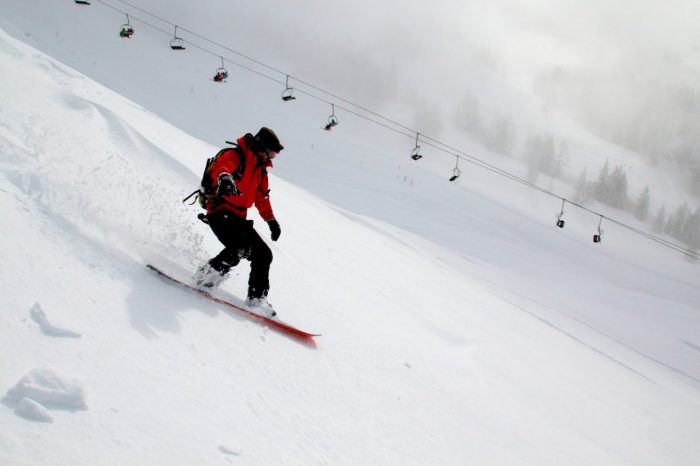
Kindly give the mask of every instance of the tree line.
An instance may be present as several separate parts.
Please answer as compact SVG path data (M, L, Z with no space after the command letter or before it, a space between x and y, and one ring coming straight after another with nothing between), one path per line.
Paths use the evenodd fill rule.
M479 110L478 100L472 95L467 94L456 120L459 127L478 137L487 148L494 152L510 156L520 155L527 167L527 179L534 183L540 175L575 183L573 201L581 204L597 201L606 205L632 213L636 219L649 225L654 232L666 234L686 244L691 250L698 251L700 247L700 207L692 208L687 201L671 210L663 202L654 215L650 212L652 204L651 193L648 186L635 196L630 194L626 169L621 164L612 168L607 160L600 169L597 178L589 181L587 170L583 170L576 180L565 180L564 169L567 163L569 149L565 138L556 138L553 134L532 132L525 138L522 144L518 144L517 126L512 116L502 112L496 112L488 123L484 122ZM700 164L695 171L692 157L688 157L686 161L696 194L700 194Z

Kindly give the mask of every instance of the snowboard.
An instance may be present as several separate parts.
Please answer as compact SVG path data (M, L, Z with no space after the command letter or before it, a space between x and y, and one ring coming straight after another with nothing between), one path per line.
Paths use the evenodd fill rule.
M147 267L153 271L159 276L170 282L178 285L183 288L190 290L207 299L235 310L239 313L269 327L283 332L298 338L305 339L311 339L314 337L321 335L304 331L277 319L275 316L271 318L254 312L244 307L218 297L205 290L193 286L175 278L164 272L151 264L147 264Z

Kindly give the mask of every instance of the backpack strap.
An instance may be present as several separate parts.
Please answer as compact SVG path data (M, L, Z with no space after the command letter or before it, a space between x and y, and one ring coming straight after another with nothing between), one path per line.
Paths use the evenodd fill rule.
M212 165L217 159L221 155L230 150L232 150L238 155L239 161L237 169L231 174L236 182L242 179L245 168L246 159L244 151L235 143L228 141L225 142L234 146L233 148L223 148L214 156L207 160L201 182L200 187L184 199L181 201L184 203L194 196L198 195L195 199L192 204L198 201L203 209L204 208L208 197L211 196L211 181L209 177L209 172Z
M236 143L229 141L225 142L234 146L233 149L239 157L239 161L238 168L232 174L234 180L238 180L242 179L243 174L245 170L245 155L242 148ZM224 152L230 150L230 148L224 148L214 157L216 158Z
M201 193L200 192L200 189L197 189L193 192L181 201L184 203L197 194ZM193 205L197 200L196 198L190 205Z

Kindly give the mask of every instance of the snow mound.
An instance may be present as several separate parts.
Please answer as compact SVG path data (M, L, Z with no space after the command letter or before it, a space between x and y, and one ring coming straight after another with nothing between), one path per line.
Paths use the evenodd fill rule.
M239 449L223 443L221 443L218 448L219 450L220 451L226 455L233 456L240 456L242 452L243 451Z
M6 394L5 399L10 402L18 402L18 409L24 399L28 399L38 404L68 410L78 410L87 409L85 392L81 383L75 379L61 375L49 369L33 369L19 380Z
M80 338L81 334L52 325L49 321L45 313L39 303L35 303L30 310L30 314L32 318L39 326L41 330L45 335L55 337L76 338Z
M53 418L47 409L41 404L31 399L25 397L20 400L15 410L16 414L27 419L42 422L52 422Z

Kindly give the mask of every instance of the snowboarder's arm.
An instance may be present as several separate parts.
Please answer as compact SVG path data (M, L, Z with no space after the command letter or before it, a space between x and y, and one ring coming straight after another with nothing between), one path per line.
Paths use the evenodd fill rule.
M222 174L233 174L238 168L240 162L240 158L235 153L233 149L222 154L216 160L210 172L212 179L212 185L215 191L217 191L219 186L220 178Z
M263 220L268 221L274 219L274 215L269 196L270 190L269 190L267 173L264 173L259 186L256 192L255 205Z

